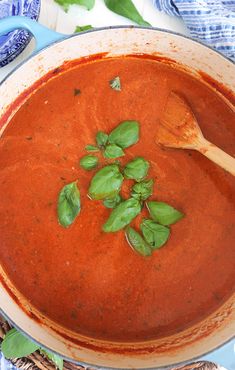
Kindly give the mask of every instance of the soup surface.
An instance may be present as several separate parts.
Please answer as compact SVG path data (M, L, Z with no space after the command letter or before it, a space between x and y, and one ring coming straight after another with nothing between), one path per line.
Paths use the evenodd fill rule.
M181 71L154 60L131 57L92 61L82 64L55 77L39 88L17 112L0 139L0 260L4 269L16 287L34 306L51 319L72 330L91 337L122 341L146 340L178 332L199 321L219 307L233 293L235 281L235 179L198 153L184 150L164 149L155 144L155 134L170 90L178 91L186 97L193 109L205 136L230 154L235 156L235 117L231 109L219 96L200 81ZM87 172L79 166L79 159L86 154L84 146L94 143L95 134L99 130L109 132L123 120L137 120L140 124L140 141L126 150L126 155L121 160L123 164L137 156L142 156L151 162L149 176L155 180L153 199L166 202L185 213L185 217L171 228L171 236L166 245L146 258L137 254L128 246L123 231L115 233L103 233L102 226L112 210L103 206L101 201L92 201L87 196L87 191L93 172ZM58 195L62 187L77 179L81 195L81 213L67 230L58 224L57 205ZM116 76L120 76L122 87L120 92L110 88L109 81ZM137 228L145 211L132 224ZM74 89L79 89L80 93L74 94ZM128 195L124 184L124 196Z

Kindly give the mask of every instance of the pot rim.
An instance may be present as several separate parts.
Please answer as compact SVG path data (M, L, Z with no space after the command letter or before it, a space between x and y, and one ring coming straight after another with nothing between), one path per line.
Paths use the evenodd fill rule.
M99 27L85 31L75 34L70 34L68 35L62 34L61 39L55 41L51 41L49 44L34 52L22 61L7 74L0 83L0 86L18 69L32 58L37 55L42 51L47 49L57 44L67 40L71 38L78 37L88 33L91 33L115 29L140 29L172 34L181 38L189 40L194 43L198 44L213 52L217 54L233 65L235 65L235 61L227 57L223 54L217 50L206 44L201 41L194 39L190 36L184 35L178 32L166 29L156 27L152 27L132 25L114 25L116 26L111 26Z

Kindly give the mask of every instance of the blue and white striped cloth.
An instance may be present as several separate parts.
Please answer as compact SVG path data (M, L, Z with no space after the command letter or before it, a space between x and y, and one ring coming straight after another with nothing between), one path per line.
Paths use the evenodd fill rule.
M170 15L179 16L182 18L190 32L191 36L195 39L197 39L214 48L235 62L235 0L213 0L153 0L154 5L156 6L158 10L163 11Z

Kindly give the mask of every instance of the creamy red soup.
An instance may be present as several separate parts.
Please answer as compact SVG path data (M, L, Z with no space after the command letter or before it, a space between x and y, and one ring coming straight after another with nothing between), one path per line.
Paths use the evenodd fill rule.
M198 79L169 65L146 58L126 57L106 60L101 59L79 64L43 84L23 105L14 116L0 139L0 260L4 270L17 289L30 303L46 316L68 329L87 336L118 341L135 341L151 339L176 333L198 322L221 305L234 291L235 273L235 178L221 169L197 152L162 148L155 143L155 135L170 90L179 91L190 103L206 138L220 147L231 155L235 156L235 116L230 106L215 92ZM98 130L109 132L123 120L137 120L140 126L140 137L139 142L125 150L126 156L121 158L123 164L140 155L150 162L149 177L154 179L154 192L151 198L166 202L185 213L185 217L171 227L171 234L168 243L148 257L144 257L133 251L127 243L123 231L108 233L102 232L102 226L112 210L104 207L101 201L94 201L88 198L87 191L91 179L95 172L87 172L79 166L79 159L86 154L84 147L93 143ZM64 185L76 180L81 194L81 212L70 228L64 228L58 223L57 210L58 195ZM122 88L119 92L111 88L109 81L116 76L120 77ZM147 215L146 208L132 223L137 230L142 217ZM124 197L128 195L128 181L123 188Z

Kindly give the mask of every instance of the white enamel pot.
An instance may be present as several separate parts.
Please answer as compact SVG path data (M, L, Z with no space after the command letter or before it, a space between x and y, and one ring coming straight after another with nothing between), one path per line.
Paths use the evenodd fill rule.
M0 34L18 28L25 28L33 34L37 42L37 51L9 75L0 86L0 134L4 131L10 119L33 91L30 87L49 72L70 61L95 54L106 53L104 57L132 54L148 54L169 60L179 63L179 67L190 71L196 75L207 75L205 83L212 84L214 89L219 89L218 84L223 84L225 89L217 92L222 95L226 89L230 91L230 96L235 93L235 65L230 61L211 49L189 38L165 30L134 27L114 27L94 30L68 37L53 32L28 19L19 17L11 17L0 22ZM124 368L163 368L197 358L203 354L211 351L231 339L235 332L235 324L234 295L217 311L198 324L178 334L151 342L135 343L111 343L84 337L70 333L63 328L45 318L30 305L14 288L0 267L0 308L7 318L17 327L23 331L37 342L71 360L100 367Z

